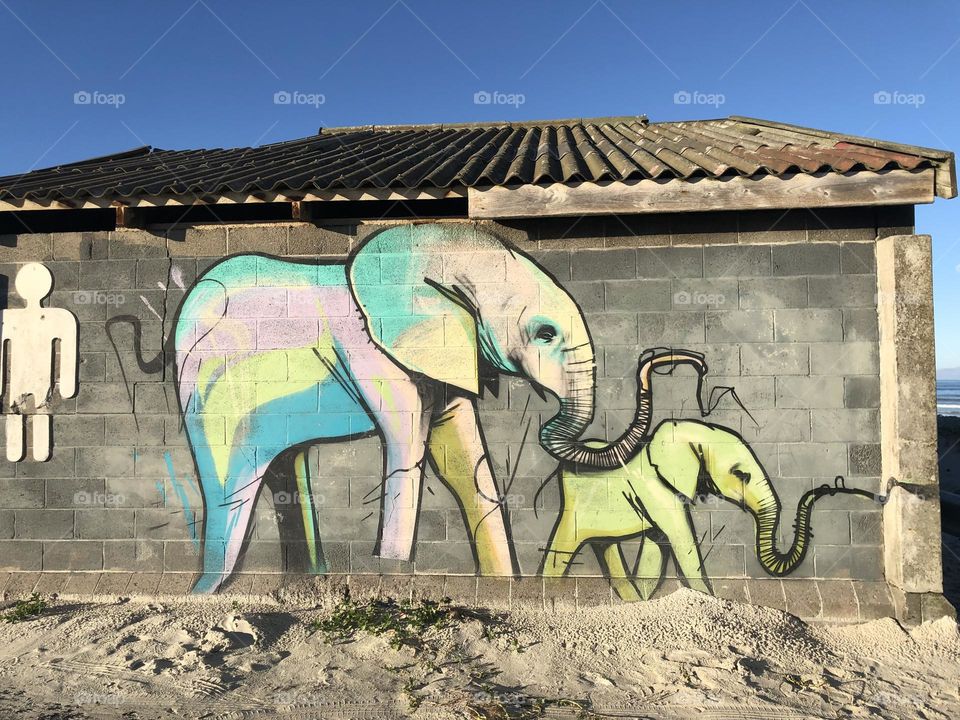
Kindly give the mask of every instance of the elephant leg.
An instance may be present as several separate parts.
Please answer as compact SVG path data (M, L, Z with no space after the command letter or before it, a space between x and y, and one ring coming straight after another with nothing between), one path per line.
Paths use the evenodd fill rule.
M616 543L603 544L599 543L591 543L593 549L604 572L620 599L627 602L632 602L647 598L635 584L633 579L628 575L620 544Z
M310 572L314 574L322 574L326 572L326 566L316 525L316 517L313 504L312 491L310 483L309 464L306 449L300 449L294 458L293 465L302 520L305 541L307 545L307 549Z
M666 557L660 545L653 537L645 536L642 543L633 575L641 596L645 600L650 599L662 581L665 569Z
M541 571L542 575L548 577L559 577L565 575L582 543L578 541L573 513L566 513L561 511L557 524L555 525L548 542Z
M669 541L680 574L690 588L708 594L713 594L703 566L703 561L698 543L696 539L692 521L688 509L684 508L683 513L684 520L677 521L670 530L663 529Z
M519 571L507 534L503 507L478 421L476 406L472 401L458 396L447 404L433 422L428 443L432 467L440 478L456 496L472 542L479 573L483 575L510 575Z
M426 449L432 403L428 407L411 383L413 395L407 394L406 402L398 405L402 411L379 411L377 415L384 443L384 480L381 499L381 518L379 540L374 554L384 559L412 560L423 478Z

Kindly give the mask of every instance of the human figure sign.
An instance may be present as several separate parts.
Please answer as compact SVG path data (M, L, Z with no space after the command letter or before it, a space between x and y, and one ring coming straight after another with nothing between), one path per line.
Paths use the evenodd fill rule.
M25 308L4 310L0 319L0 337L0 395L5 395L4 410L7 414L6 425L6 455L9 462L18 462L24 459L26 450L25 435L26 417L31 416L33 460L42 462L49 459L51 452L51 417L48 411L48 404L52 397L55 381L59 381L59 391L62 398L73 397L77 391L78 321L70 310L44 307L41 303L52 291L53 278L49 270L41 263L30 263L21 268L15 279L15 290L26 302ZM59 344L59 376L54 379L55 344ZM9 363L9 385L5 390L3 386L5 375L4 360Z

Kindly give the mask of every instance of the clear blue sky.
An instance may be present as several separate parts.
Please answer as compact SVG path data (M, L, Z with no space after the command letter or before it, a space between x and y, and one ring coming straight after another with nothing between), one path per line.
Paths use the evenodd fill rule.
M652 121L747 115L944 149L960 150L960 5L953 0L927 0L921 3L825 1L645 3L615 0L456 3L421 0L350 2L223 2L215 0L170 0L160 3L120 2L40 3L29 0L0 0L0 59L4 68L0 110L0 174L19 172L148 144L163 148L226 147L267 143L309 135L322 126L647 114ZM938 365L960 367L960 198L918 208L918 231L933 234ZM476 92L502 93L502 103L476 104ZM273 102L277 92L300 93L289 105ZM674 96L685 91L698 103L678 104ZM892 103L875 103L877 92L889 92ZM74 95L86 92L91 102L77 105Z

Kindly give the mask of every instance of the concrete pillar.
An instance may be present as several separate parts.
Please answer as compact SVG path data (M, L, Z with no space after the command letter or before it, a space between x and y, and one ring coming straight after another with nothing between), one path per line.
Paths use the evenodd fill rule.
M931 237L926 235L896 235L877 241L877 271L880 342L882 473L884 485L892 478L899 484L891 490L884 512L885 573L887 581L907 593L942 593L942 573L936 411L935 365L932 284Z

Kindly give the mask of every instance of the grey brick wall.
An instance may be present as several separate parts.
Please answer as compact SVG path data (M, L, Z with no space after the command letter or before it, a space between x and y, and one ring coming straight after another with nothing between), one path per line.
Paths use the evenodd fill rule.
M724 394L707 420L733 429L749 443L768 472L785 508L781 535L789 535L797 501L804 491L842 475L850 486L879 489L879 388L874 251L879 222L873 214L842 228L823 227L792 213L779 216L739 214L715 224L675 218L614 218L532 221L492 228L527 251L578 300L597 348L597 412L588 437L616 439L633 416L637 356L649 347L680 347L703 353L710 367L706 389L734 387L743 407ZM54 401L54 452L50 463L0 463L0 570L196 571L204 508L178 412L171 367L150 374L137 367L129 325L115 328L119 360L104 325L108 318L130 314L141 321L145 355L159 351L185 290L212 263L229 253L252 251L307 257L343 257L369 234L371 226L268 225L21 236L0 248L0 273L11 283L22 262L42 261L57 281L50 305L71 309L80 320L80 390L76 399ZM371 555L377 531L381 451L376 437L348 443L315 445L309 456L324 554L332 573L473 573L474 560L462 517L448 490L430 473L425 486L414 562L381 561ZM498 480L507 497L512 536L523 573L535 574L560 507L557 480L548 480L556 465L536 442L538 428L556 411L556 400L541 400L524 380L502 378L499 394L481 399L481 419ZM813 515L814 545L796 577L883 580L881 508L859 497L833 497L820 500ZM756 558L752 519L731 503L706 502L694 507L694 520L710 578L766 578ZM240 572L277 572L296 569L305 548L281 540L283 524L299 506L265 488ZM692 373L654 378L654 420L697 416ZM594 554L584 551L571 572L582 577L600 573ZM637 543L626 543L628 560L636 554Z

